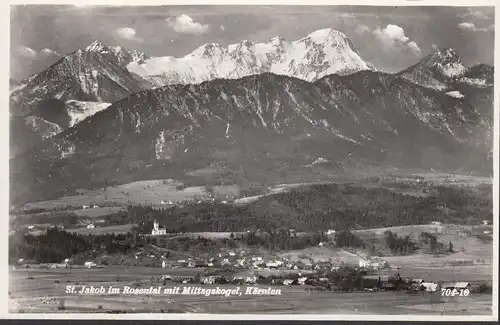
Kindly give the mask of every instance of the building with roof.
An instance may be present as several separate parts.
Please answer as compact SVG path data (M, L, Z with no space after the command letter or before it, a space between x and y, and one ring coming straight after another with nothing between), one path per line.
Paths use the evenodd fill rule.
M441 288L446 289L467 289L465 288L470 289L471 287L471 286L469 282L446 282L441 285Z
M425 288L425 291L430 292L435 292L439 290L440 290L440 288L439 284L431 282L424 282L420 284Z
M151 234L152 236L165 235L166 235L166 228L160 228L159 224L155 219L153 226L153 230L152 228Z

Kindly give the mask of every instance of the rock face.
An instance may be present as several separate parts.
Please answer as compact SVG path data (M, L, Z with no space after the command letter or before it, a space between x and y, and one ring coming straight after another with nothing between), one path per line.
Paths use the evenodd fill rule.
M73 127L45 141L34 150L14 159L12 174L18 187L16 195L20 200L37 188L66 188L101 184L105 179L115 181L150 178L159 175L178 178L190 171L208 166L214 166L233 181L244 179L251 182L262 182L261 175L270 178L275 173L298 173L307 177L313 173L310 166L326 166L338 172L346 168L368 168L372 166L394 166L400 168L434 168L442 170L470 170L490 172L492 162L487 159L491 141L486 131L491 124L493 111L485 104L471 105L472 93L463 91L464 97L458 98L414 84L399 76L370 71L362 71L348 76L330 75L312 83L299 79L267 73L235 80L216 80L193 85L173 85L142 91L114 103L103 111L87 118ZM321 164L312 164L318 157L322 157Z
M301 39L294 41L288 41L280 37L275 37L264 43L256 43L245 40L238 44L230 45L226 48L218 44L211 43L201 46L191 53L182 58L164 57L155 57L132 61L126 68L159 86L174 84L191 84L220 78L229 79L236 79L251 75L271 72L276 74L290 76L309 81L313 81L330 74L348 74L358 71L375 69L363 59L355 49L350 39L342 33L332 29L324 29L316 31Z
M440 49L424 58L418 63L399 73L401 77L422 86L440 91L447 90L457 84L462 83L485 87L492 86L494 73L493 67L483 64L477 65L470 68L465 67L457 53L452 49Z

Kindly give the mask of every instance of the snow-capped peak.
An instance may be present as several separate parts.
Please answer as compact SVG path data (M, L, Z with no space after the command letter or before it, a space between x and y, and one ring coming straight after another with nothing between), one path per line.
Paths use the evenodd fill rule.
M109 51L109 47L97 40L96 40L93 42L85 48L85 51L90 52L104 53L108 53Z
M216 43L208 43L199 47L191 53L190 52L190 56L203 57L207 57L225 54L225 49L220 44Z
M295 41L288 41L278 36L262 43L246 40L224 47L218 44L210 43L200 46L191 53L181 58L165 57L152 57L141 62L132 62L126 67L131 71L151 81L158 86L179 83L198 83L218 78L235 79L251 75L269 72L277 74L291 76L310 81L316 80L328 74L347 74L362 70L375 70L372 66L361 57L354 47L351 41L346 35L331 28L327 28L313 32L305 37Z
M343 40L347 38L344 34L338 31L331 28L327 28L325 29L317 30L309 34L309 35L302 39L303 40L309 39L315 42L320 43L324 42L326 40L334 38L339 38Z
M148 58L145 53L137 51L138 50L132 50L126 49L121 46L113 46L115 47L110 47L110 48L113 53L117 58L119 62L125 66L128 64L132 62L136 62L141 63Z

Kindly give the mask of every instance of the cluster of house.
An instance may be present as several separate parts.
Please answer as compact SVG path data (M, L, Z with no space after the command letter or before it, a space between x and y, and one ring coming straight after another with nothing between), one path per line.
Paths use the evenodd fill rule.
M376 270L381 269L388 267L388 263L384 260L380 258L375 258L371 259L360 259L359 262L359 268Z
M293 262L283 258L264 258L261 256L252 256L244 251L234 252L236 251L226 251L228 252L216 254L215 256L203 258L197 258L167 259L161 256L161 268L168 268L184 267L193 268L205 268L212 267L219 268L223 267L235 269L262 270L288 270L327 271L334 271L339 269L340 265L326 261L321 261L314 263ZM150 255L154 258L156 256ZM373 265L377 265L375 262Z
M365 275L363 278L363 288L371 291L379 288L387 290L399 290L403 289L415 291L419 291L434 292L439 291L442 289L466 289L473 290L473 284L468 282L452 282L438 283L431 281L426 281L423 279L412 279L406 278L404 279L399 276L391 278L386 275Z
M84 210L89 209L93 208L91 209L99 208L99 206L95 204L91 204L93 205L83 205L82 208Z
M219 197L213 194L209 194L208 197L206 197L202 200L199 199L194 201L195 203L200 204L203 202L210 202L212 203L219 202L223 204L227 204L235 200L237 196L226 196L222 201L220 197ZM186 201L178 200L167 200L165 199L160 201L160 205L170 205L170 206L174 205L179 207L183 207Z

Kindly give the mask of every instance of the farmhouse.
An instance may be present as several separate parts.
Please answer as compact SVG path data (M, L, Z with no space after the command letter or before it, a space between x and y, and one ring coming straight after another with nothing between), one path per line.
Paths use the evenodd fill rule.
M471 285L467 282L446 282L448 283L443 283L441 287L444 289L470 289L471 287Z
M94 229L95 228L94 224L89 224L88 226L87 224L87 229Z
M471 234L471 232L467 230L462 230L457 233L459 237L460 236L463 237L470 236Z
M439 290L440 288L439 284L434 283L430 282L424 282L420 284L425 288L425 291L430 292L435 292Z
M85 262L84 266L87 268L97 267L97 264L93 262L89 261L87 262Z
M455 285L455 289L469 289L470 291L471 287L470 283L466 282L457 282Z
M300 277L298 280L298 284L301 285L305 285L305 283L307 279L307 277Z
M151 232L151 235L154 236L161 235L165 235L166 233L166 228L161 228L160 229L159 224L155 219L154 223L153 228Z

